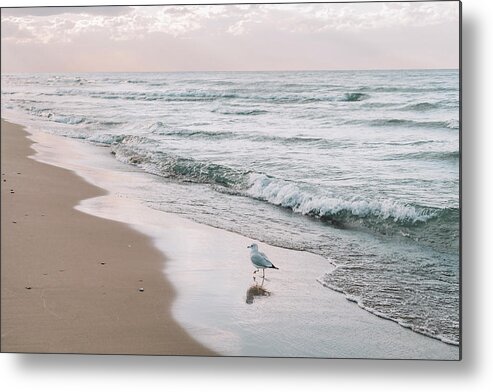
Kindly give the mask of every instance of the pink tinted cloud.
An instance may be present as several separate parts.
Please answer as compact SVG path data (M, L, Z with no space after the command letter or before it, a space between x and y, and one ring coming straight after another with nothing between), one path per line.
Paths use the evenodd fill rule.
M49 9L13 9L2 12L2 72L69 71L160 71L205 70L355 69L380 68L454 68L458 66L458 2L430 2L426 3L315 4L220 6L114 7Z

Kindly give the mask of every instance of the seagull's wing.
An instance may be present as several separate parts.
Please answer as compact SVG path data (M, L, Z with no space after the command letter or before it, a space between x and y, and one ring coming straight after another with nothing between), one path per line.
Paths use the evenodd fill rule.
M262 252L258 252L260 256L261 256L267 260L268 262L272 264L267 256Z
M272 267L272 264L264 254L260 252L257 252L251 255L251 259L252 263L260 267L263 267L268 268Z

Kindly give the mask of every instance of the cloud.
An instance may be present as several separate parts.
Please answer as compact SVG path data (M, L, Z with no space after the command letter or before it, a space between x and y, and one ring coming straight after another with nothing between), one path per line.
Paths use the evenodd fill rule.
M305 32L310 33L333 30L338 31L360 31L394 27L411 27L430 26L454 21L458 22L458 4L453 2L411 3L373 3L345 4L341 3L313 4L303 4L267 5L253 9L256 14L245 12L242 22L244 32L248 30L247 25L253 23L269 23L281 30L295 32Z
M19 24L17 31L10 28L5 37L12 40L16 37L23 42L30 36L32 40L45 43L53 42L57 40L69 41L76 35L98 32L107 35L118 41L140 37L153 33L160 33L187 38L194 35L211 35L230 34L235 36L251 34L255 30L285 31L295 33L309 33L314 34L327 31L344 31L355 32L382 28L435 25L453 20L458 21L458 5L452 2L412 3L311 4L217 5L175 6L145 6L59 7L13 8L2 9L2 23Z
M33 38L32 33L28 30L24 29L17 23L7 20L6 21L2 21L1 26L1 31L2 39L11 37L15 37L19 40L29 40Z
M176 37L186 35L200 28L203 20L214 18L223 7L216 7L215 11L206 6L194 7L155 7L140 6L136 7L60 7L10 9L6 12L2 12L2 23L10 26L14 24L18 25L17 29L10 27L2 35L2 39L17 40L24 43L27 39L25 32L29 32L29 36L32 41L41 43L68 42L80 35L98 33L108 36L116 41L129 40L157 32L171 35Z
M104 15L108 16L121 15L131 12L131 7L123 6L92 6L78 7L48 6L46 7L20 7L6 8L2 7L2 16L24 17L25 16L49 16L65 14L99 15Z

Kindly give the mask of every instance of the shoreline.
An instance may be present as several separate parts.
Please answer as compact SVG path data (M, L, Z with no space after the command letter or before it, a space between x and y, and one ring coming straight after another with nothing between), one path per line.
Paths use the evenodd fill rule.
M73 172L28 158L35 153L24 127L2 120L1 127L2 208L1 233L1 352L175 355L212 356L216 354L193 339L171 316L171 307L176 295L175 290L162 274L164 255L153 246L151 239L122 223L107 220L78 211L74 207L84 199L102 196L107 192L90 184Z
M36 153L34 159L50 166L65 168L96 187L108 191L79 201L75 209L112 223L119 222L141 234L166 256L166 263L161 263L161 272L173 287L176 295L170 306L173 319L201 344L211 348L219 355L235 356L308 357L337 358L433 359L456 360L460 358L459 348L414 332L392 321L380 318L362 309L355 303L348 301L344 295L323 286L316 280L331 268L325 258L310 253L290 250L260 243L261 248L276 261L281 260L281 271L277 274L271 273L266 283L252 282L251 268L245 248L252 240L239 234L201 224L175 214L152 209L128 193L130 183L137 188L155 185L153 177L118 162L108 155L106 149L28 129ZM300 264L309 268L300 273Z

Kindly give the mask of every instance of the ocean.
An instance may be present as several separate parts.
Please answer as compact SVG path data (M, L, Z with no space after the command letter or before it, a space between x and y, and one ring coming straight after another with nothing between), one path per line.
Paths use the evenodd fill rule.
M455 345L459 344L459 253L460 231L459 170L459 70L396 70L389 71L242 72L39 74L2 74L2 116L42 131L106 147L115 159L151 174L154 185L137 190L129 185L129 194L152 208L178 214L201 223L231 231L277 246L314 253L325 257L332 272L323 274L313 283L341 293L367 311L396 322L417 332ZM311 267L300 264L300 272Z

